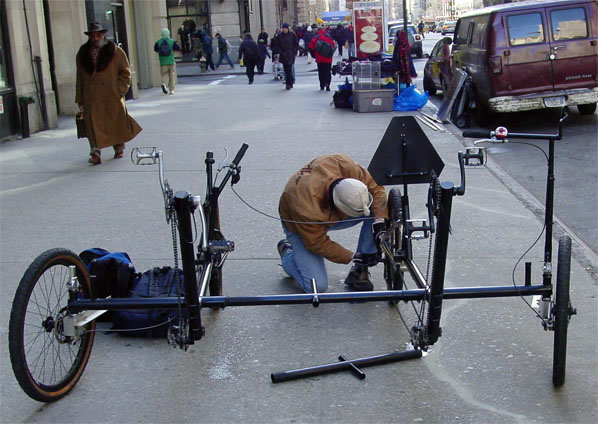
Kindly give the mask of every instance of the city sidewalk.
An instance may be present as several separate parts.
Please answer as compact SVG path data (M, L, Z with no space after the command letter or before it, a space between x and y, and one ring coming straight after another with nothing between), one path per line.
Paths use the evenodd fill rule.
M442 313L443 336L423 359L366 368L367 379L358 381L350 372L273 385L269 373L335 362L340 354L352 359L403 350L410 337L394 307L384 303L367 303L228 308L201 312L207 335L184 353L167 345L165 340L134 339L98 332L87 368L71 395L46 407L28 398L19 388L11 371L7 343L0 344L2 359L0 387L0 422L113 422L304 423L422 422L427 423L594 422L597 411L598 362L595 350L598 343L596 283L574 259L571 276L571 298L579 313L570 320L567 380L561 391L552 389L552 333L543 331L539 321L520 298L445 300ZM88 165L88 141L76 139L73 117L61 117L58 129L0 144L0 334L6 342L11 303L19 281L30 262L47 248L64 247L79 252L92 246L128 252L139 272L155 266L173 265L171 230L165 219L157 166L134 166L126 157L134 146L156 146L164 152L164 172L172 189L205 194L204 158L207 150L213 151L218 165L228 151L229 162L243 142L249 144L236 190L244 200L269 215L277 216L278 197L290 175L317 155L342 152L367 167L392 117L414 113L358 113L331 107L332 94L317 90L317 75L302 74L291 92L277 83L266 84L208 85L178 84L175 95L163 96L159 87L140 91L140 98L127 103L129 112L145 129L127 145L125 159L114 160L109 149L105 149L101 166ZM454 198L446 275L446 287L509 285L514 264L540 234L544 223L486 167L468 168L466 196ZM237 246L224 267L224 294L230 296L297 293L297 288L280 267L275 244L284 236L279 222L252 211L227 186L220 200L222 233ZM440 179L460 184L457 153L465 147L450 131L438 132L422 127L446 165ZM411 216L425 218L426 185L410 187ZM350 266L327 263L331 292L345 291L344 279ZM533 261L533 282L540 281L543 243L537 243L525 260ZM424 275L428 268L428 240L415 242L415 257ZM359 229L333 233L331 237L351 249L356 245ZM380 264L371 271L375 290L386 289ZM401 315L414 325L408 304L398 304ZM517 283L523 282L523 264L515 272Z

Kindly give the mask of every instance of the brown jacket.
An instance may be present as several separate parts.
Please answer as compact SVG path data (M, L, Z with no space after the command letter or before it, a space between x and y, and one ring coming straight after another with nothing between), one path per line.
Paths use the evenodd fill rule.
M132 139L140 132L141 128L134 119L127 114L124 97L128 91L131 81L131 74L128 61L125 52L109 39L106 44L100 49L95 68L90 55L91 44L88 42L81 46L76 57L77 72L76 79L76 93L75 102L83 105L86 133L91 142L99 148L107 147L126 142Z
M374 217L388 218L386 194L384 188L377 185L367 170L356 163L345 154L324 155L315 159L291 176L285 187L279 202L279 213L281 218L295 221L312 222L338 221L348 218L345 214L333 206L329 198L329 187L335 181L342 178L354 178L364 183L373 197L373 202L370 209ZM284 224L289 231L299 235L308 250L336 263L348 263L352 260L353 252L331 240L327 234L328 229L335 224L298 224L286 222Z

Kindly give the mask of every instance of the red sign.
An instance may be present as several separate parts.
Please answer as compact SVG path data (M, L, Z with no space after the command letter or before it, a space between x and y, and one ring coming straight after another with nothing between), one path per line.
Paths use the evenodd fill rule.
M383 36L384 32L383 27L383 1L357 2L356 0L353 4L353 19L355 39L356 54L359 59L366 59L372 55L377 55L382 53L384 48Z

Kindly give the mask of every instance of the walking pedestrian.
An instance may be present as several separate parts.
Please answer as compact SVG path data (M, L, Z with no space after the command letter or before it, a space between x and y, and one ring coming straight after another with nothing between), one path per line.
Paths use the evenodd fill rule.
M161 88L164 94L174 94L176 79L176 66L174 56L174 51L180 51L181 49L176 41L170 38L170 31L166 28L162 28L161 33L162 37L154 43L154 50L158 55L160 64L161 84Z
M228 55L228 42L220 33L216 33L215 36L218 41L218 46L219 58L215 66L217 70L225 58L229 64L231 69L235 69L232 61Z
M290 177L279 200L279 215L284 220L282 225L285 236L277 245L283 268L288 275L294 278L300 287L307 293L312 293L311 279L315 279L318 293L327 291L328 281L324 259L337 263L347 264L353 261L354 265L344 282L354 290L369 291L374 289L369 277L368 266L376 265L380 240L384 237L385 227L384 219L388 218L386 193L383 187L377 185L368 171L343 153L317 157ZM328 231L344 229L362 223L357 249L355 253L330 239Z
M202 45L202 52L206 60L206 69L215 70L215 66L213 62L212 53L213 55L212 37L209 36L206 31L202 29L200 33Z
M88 29L85 33L88 37L88 41L80 47L76 56L76 90L75 101L83 114L85 130L90 146L90 155L89 162L95 165L101 163L101 149L106 147L113 146L115 159L123 158L124 143L134 138L142 129L134 119L127 114L124 98L131 84L131 72L125 52L113 42L104 37L106 30L97 22L88 23Z
M422 38L425 38L424 33L424 29L425 25L423 21L424 20L420 20L419 24L418 25L418 31Z
M267 44L267 37L268 35L263 28L261 33L258 36L258 41L257 43L259 52L259 56L257 66L258 75L263 75L264 73L265 61L266 57L270 59L270 54L268 53ZM265 36L262 35L265 34Z
M278 55L280 54L279 44L279 40L278 37L281 33L281 32L280 28L277 28L274 35L273 36L270 41L270 46L273 58Z
M248 78L248 84L253 84L254 80L254 69L259 59L259 52L258 47L249 32L244 35L244 39L239 48L239 58L242 59L246 68L246 74Z
M308 64L312 64L312 55L310 52L309 47L312 39L318 35L316 33L311 26L307 26L306 31L303 38L308 60L307 59Z
M354 33L354 29L352 25L349 25L347 29L346 38L347 38L348 46L348 57L355 57L355 46L354 41L355 43Z
M343 47L345 43L346 39L346 37L345 30L342 24L338 24L335 30L334 29L333 37L336 42L338 46L339 56L343 57Z
M282 31L278 36L278 47L280 51L280 62L283 66L285 74L285 84L287 91L294 87L293 86L295 81L294 76L293 67L298 48L298 42L297 37L294 32L290 32L288 23L284 23L282 27Z
M318 74L320 86L320 90L330 91L332 58L335 50L334 40L329 37L324 30L319 30L317 36L311 40L309 48L314 54L318 69ZM330 46L327 53L325 49L318 49L317 46L318 42L326 43Z

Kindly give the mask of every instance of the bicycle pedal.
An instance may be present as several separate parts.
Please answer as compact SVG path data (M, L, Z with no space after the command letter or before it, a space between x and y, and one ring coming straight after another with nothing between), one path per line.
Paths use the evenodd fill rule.
M234 251L235 246L233 241L226 240L210 240L208 243L208 250L214 252L230 252Z
M464 165L471 167L483 166L487 161L487 152L485 147L479 147L467 147L466 152L464 156Z

